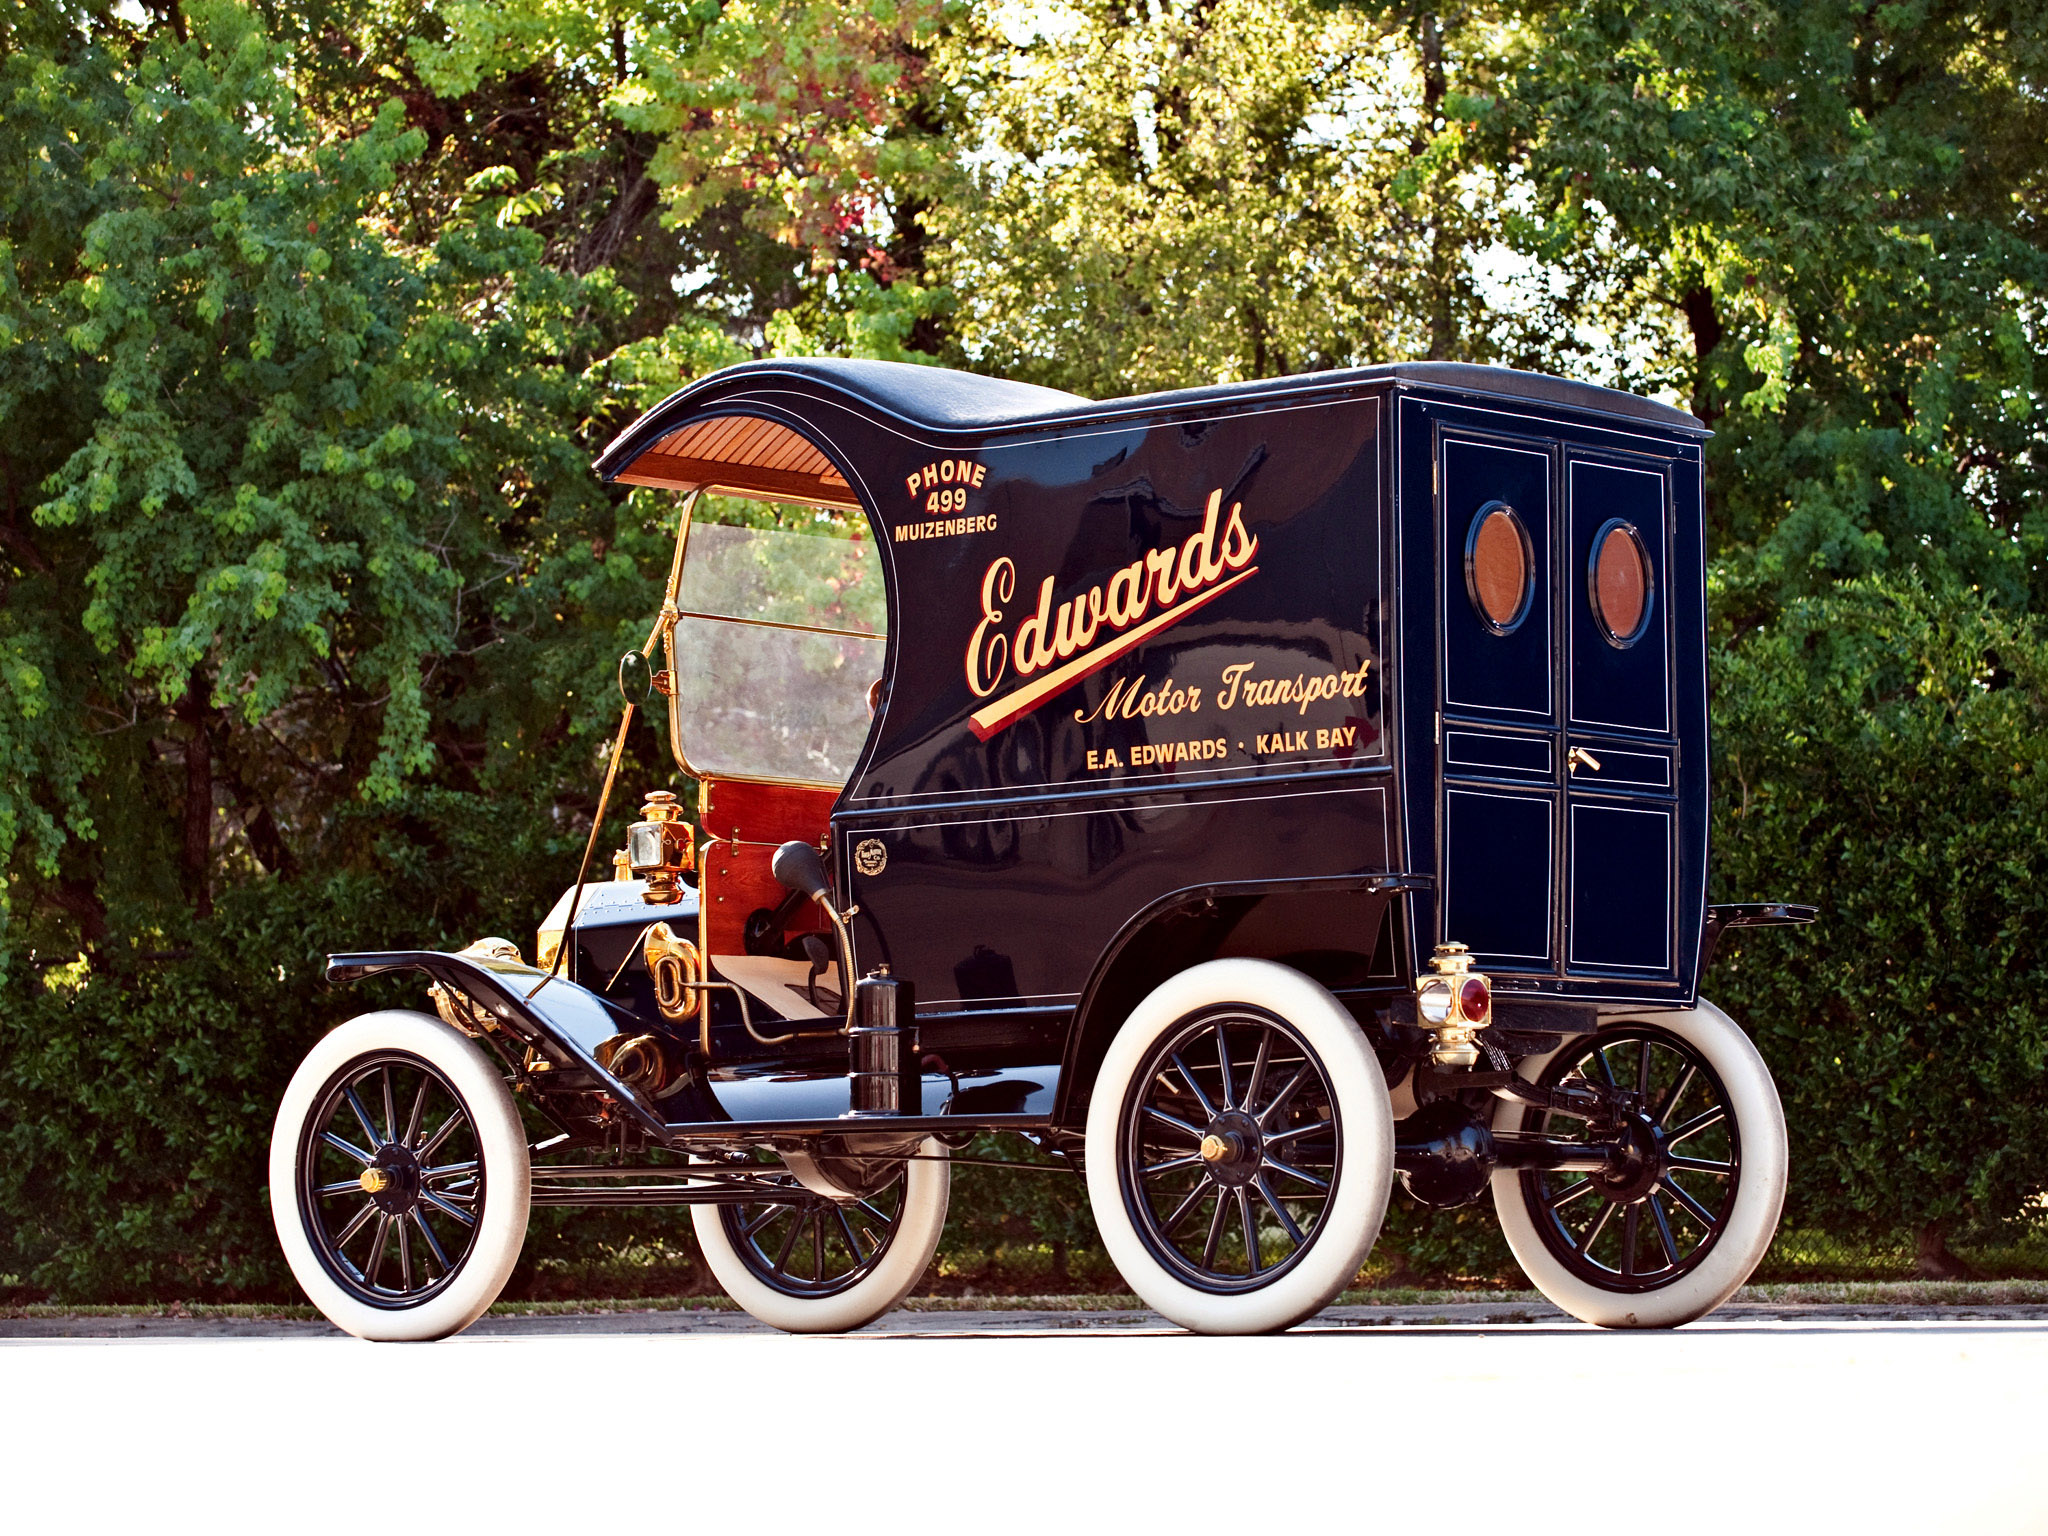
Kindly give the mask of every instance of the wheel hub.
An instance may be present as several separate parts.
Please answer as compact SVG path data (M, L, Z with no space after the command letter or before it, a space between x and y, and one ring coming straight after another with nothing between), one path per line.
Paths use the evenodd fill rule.
M1664 1133L1647 1114L1635 1113L1623 1119L1620 1138L1612 1145L1609 1168L1595 1177L1607 1199L1620 1204L1633 1204L1646 1200L1668 1169L1668 1157Z
M380 1148L371 1164L364 1169L359 1181L365 1193L369 1195L380 1211L388 1215L402 1216L418 1205L421 1186L421 1166L416 1156L407 1148L392 1144Z
M1220 1183L1233 1187L1249 1184L1258 1174L1263 1162L1259 1125L1253 1117L1241 1111L1231 1110L1218 1115L1208 1126L1200 1146L1200 1155L1210 1176Z

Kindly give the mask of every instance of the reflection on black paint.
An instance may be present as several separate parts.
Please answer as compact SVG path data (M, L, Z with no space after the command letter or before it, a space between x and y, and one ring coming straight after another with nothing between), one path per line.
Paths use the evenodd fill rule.
M969 956L954 967L954 975L959 997L965 1000L1014 998L1019 995L1014 965L1008 956L996 953L985 944L977 944Z

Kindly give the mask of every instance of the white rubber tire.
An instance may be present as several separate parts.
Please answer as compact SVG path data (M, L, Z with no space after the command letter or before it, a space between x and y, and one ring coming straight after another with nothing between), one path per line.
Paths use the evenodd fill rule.
M361 1015L337 1027L316 1044L295 1073L280 1104L272 1135L269 1172L271 1212L286 1260L308 1298L334 1325L360 1338L376 1341L426 1341L459 1333L484 1312L500 1294L520 1254L526 1234L530 1199L530 1161L525 1131L505 1080L483 1049L435 1017L414 1011L394 1010ZM307 1119L333 1079L355 1059L396 1049L427 1061L456 1089L470 1118L482 1156L486 1196L477 1234L452 1283L414 1308L382 1308L353 1297L325 1268L305 1230L297 1196L299 1157Z
M905 1162L903 1198L898 1224L882 1257L873 1270L845 1291L822 1297L793 1296L772 1287L755 1275L736 1251L714 1204L691 1207L693 1226L705 1261L727 1295L758 1321L791 1333L837 1333L857 1330L895 1308L930 1267L944 1229L950 1196L950 1168L944 1144L929 1138L919 1148L919 1159Z
M1603 1031L1634 1022L1662 1029L1684 1040L1704 1057L1727 1092L1741 1148L1737 1196L1724 1230L1700 1264L1657 1289L1639 1292L1611 1291L1569 1271L1545 1244L1527 1207L1518 1171L1498 1170L1492 1178L1492 1195L1503 1234L1529 1281L1560 1309L1585 1322L1608 1328L1672 1328L1704 1316L1725 1302L1752 1274L1776 1234L1788 1177L1788 1138L1782 1107L1770 1072L1748 1036L1719 1008L1702 998L1693 1010L1601 1019ZM1519 1125L1521 1107L1502 1101L1495 1110L1495 1129ZM1520 1075L1535 1080L1557 1053L1519 1063Z
M1322 1310L1354 1279L1378 1236L1393 1178L1393 1124L1388 1091L1376 1055L1355 1021L1330 992L1297 970L1264 960L1224 958L1192 967L1161 984L1131 1013L1110 1046L1095 1081L1086 1128L1086 1173L1091 1205L1100 1236L1119 1273L1146 1304L1180 1327L1204 1334L1259 1334L1287 1329ZM1258 1290L1216 1295L1188 1285L1150 1251L1126 1206L1119 1171L1119 1124L1134 1079L1159 1042L1192 1013L1240 1003L1274 1014L1296 1029L1320 1059L1340 1119L1342 1152L1334 1196L1308 1251L1274 1282Z

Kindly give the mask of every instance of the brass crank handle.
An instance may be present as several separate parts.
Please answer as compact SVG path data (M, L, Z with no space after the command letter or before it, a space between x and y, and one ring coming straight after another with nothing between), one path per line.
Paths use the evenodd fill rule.
M1601 767L1600 761L1584 747L1574 745L1567 754L1568 774L1575 774L1579 766L1583 765L1594 772L1600 771Z

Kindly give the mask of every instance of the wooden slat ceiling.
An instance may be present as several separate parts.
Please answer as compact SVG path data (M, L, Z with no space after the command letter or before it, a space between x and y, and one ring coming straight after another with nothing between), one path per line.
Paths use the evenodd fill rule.
M658 440L615 478L624 483L684 489L702 485L724 493L764 500L792 501L858 509L858 503L845 479L819 450L790 428L765 419L748 416L727 416L696 422Z

